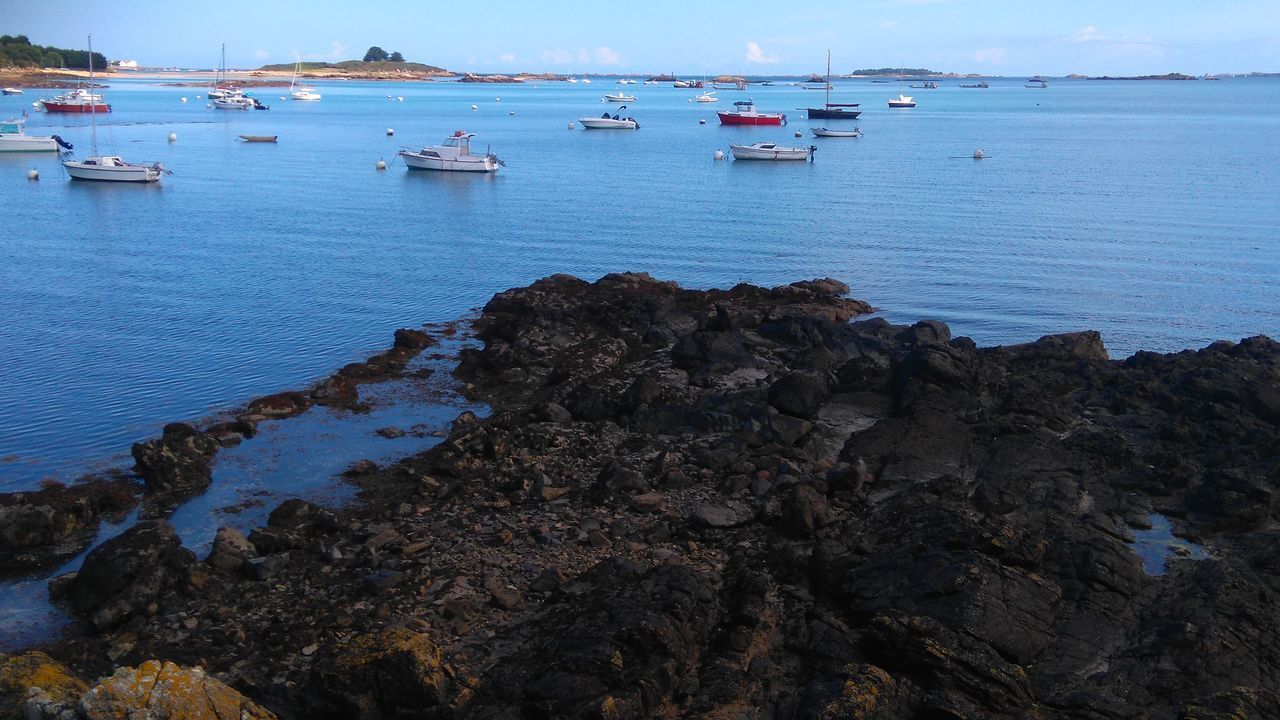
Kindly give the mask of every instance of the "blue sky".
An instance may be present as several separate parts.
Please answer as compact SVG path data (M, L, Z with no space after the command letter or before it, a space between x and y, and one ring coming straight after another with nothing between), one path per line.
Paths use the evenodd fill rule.
M833 72L898 65L990 74L1112 74L1280 71L1280 0L1069 0L1049 3L1012 0L903 0L683 2L660 0L624 3L552 2L379 0L375 2L224 0L196 3L149 0L15 0L0 20L0 33L26 33L38 44L83 47L85 34L94 32L95 47L112 59L130 58L152 66L212 67L217 64L220 43L226 42L229 67L256 67L264 63L359 58L371 44L402 52L408 58L461 71L643 72L783 74L823 70L826 48L833 51Z

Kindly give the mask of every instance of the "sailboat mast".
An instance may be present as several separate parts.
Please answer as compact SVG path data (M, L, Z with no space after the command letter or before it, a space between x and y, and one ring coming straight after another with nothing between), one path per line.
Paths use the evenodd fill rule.
M89 91L89 102L91 110L91 152L92 156L97 157L98 153L96 142L96 105L97 101L93 91L95 86L94 75L92 41L92 35L88 34L88 50L89 54L88 59L90 76Z
M831 53L828 49L828 57L826 78L825 83L826 97L825 104L828 109L830 108L830 93L831 85L830 81L831 75L830 69L831 59Z

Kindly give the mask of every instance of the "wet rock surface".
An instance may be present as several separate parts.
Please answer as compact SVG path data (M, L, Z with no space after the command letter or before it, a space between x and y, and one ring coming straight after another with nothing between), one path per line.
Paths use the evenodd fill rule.
M458 373L494 413L458 418L444 442L421 455L351 474L363 501L339 512L292 500L246 538L222 534L207 562L196 562L158 525L142 526L95 551L64 592L84 622L47 651L83 676L105 676L156 657L206 669L208 675L282 717L595 718L660 717L763 718L1188 718L1280 716L1276 493L1280 470L1280 345L1262 337L1179 353L1110 360L1096 332L1052 336L1021 346L979 348L937 321L897 327L874 317L836 280L694 292L639 274L618 274L591 283L560 275L495 296L475 323L484 348L464 354ZM1164 576L1147 575L1131 541L1153 512L1171 519L1174 532L1208 549L1204 559L1169 559Z
M101 519L119 517L137 505L137 489L131 482L121 479L91 479L71 486L52 485L38 491L0 494L0 575L35 570L57 564L79 553L91 542Z

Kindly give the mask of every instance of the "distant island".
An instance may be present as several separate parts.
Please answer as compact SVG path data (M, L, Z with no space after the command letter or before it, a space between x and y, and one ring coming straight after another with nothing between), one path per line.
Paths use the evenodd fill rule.
M1197 77L1180 73L1169 73L1161 75L1127 76L1108 76L1090 77L1089 80L1196 80Z
M349 60L335 63L323 62L301 62L300 71L307 76L320 77L369 78L387 78L451 76L455 74L441 67L415 62L383 60L374 61ZM297 63L282 63L261 66L256 72L264 73L273 72L291 72L297 67Z

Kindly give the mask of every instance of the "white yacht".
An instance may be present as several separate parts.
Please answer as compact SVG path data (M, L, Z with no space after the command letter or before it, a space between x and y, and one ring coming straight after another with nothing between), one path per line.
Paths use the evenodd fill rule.
M702 103L713 103L718 101L718 99L715 95L714 91L707 91L695 96L695 101Z
M23 126L26 119L11 119L0 122L0 152L35 152L58 151L61 146L69 150L73 147L57 136L34 136L26 135Z
M18 95L23 94L23 90L19 88L13 87L4 87L1 92L5 95Z
M627 109L625 105L618 108L618 113L611 115L607 112L597 118L588 117L578 119L584 129L619 129L634 130L639 128L638 122L630 117L624 117L621 113Z
M912 97L900 94L897 98L891 99L888 100L888 108L914 108L916 104Z
M290 86L290 99L298 101L318 101L322 99L322 95L316 92L313 87L301 85L297 84L301 66L301 61L299 58Z
M426 147L419 151L401 150L398 154L410 169L474 172L496 172L499 166L504 164L496 155L487 152L483 155L472 155L468 144L475 134L459 130L445 140L443 145Z
M623 92L611 93L605 95L604 98L606 101L623 103L624 102L635 102L636 97Z

